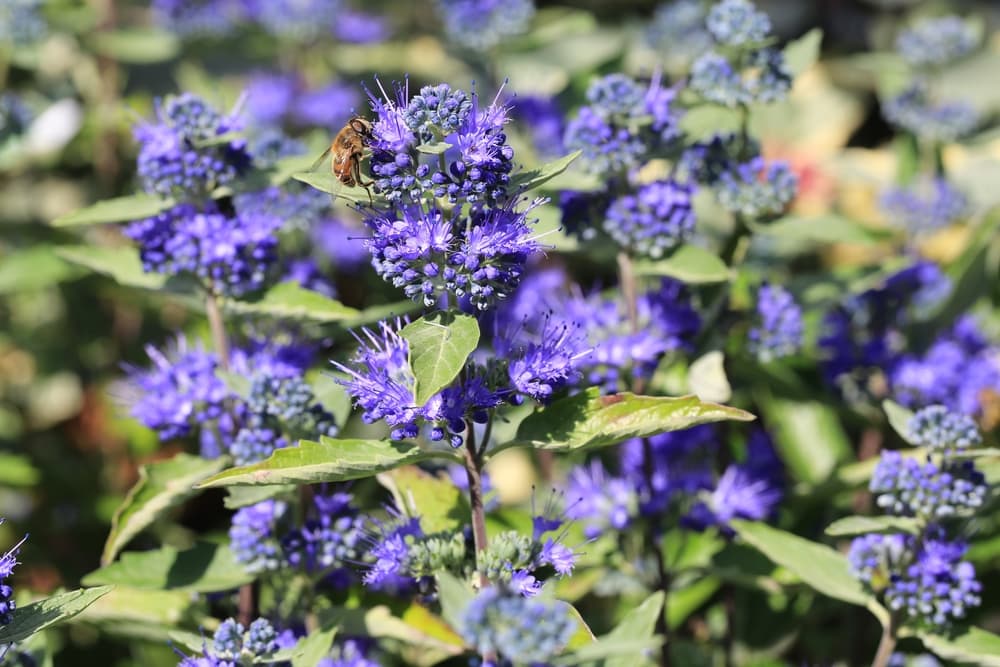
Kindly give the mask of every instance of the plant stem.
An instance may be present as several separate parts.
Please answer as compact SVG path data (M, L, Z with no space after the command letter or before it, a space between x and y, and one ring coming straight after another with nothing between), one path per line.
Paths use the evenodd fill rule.
M214 348L219 358L220 367L225 371L229 371L229 343L221 313L215 294L209 289L206 296L205 303L206 314L209 324ZM240 586L238 593L238 621L248 628L255 615L256 603L256 597L253 583L248 583Z
M645 536L646 548L653 555L656 565L656 575L655 588L664 593L664 608L657 618L655 630L664 640L661 649L660 667L669 667L671 663L669 639L669 628L666 622L666 605L671 585L671 576L665 565L659 538L662 531L661 516L654 512L649 518L648 532ZM619 282L625 301L627 316L633 333L639 332L638 310L638 286L631 257L625 251L617 254L619 274ZM653 448L649 438L642 438L643 456L643 476L648 492L652 495L652 484L655 472ZM640 394L645 390L646 379L640 376L635 379L632 385L633 392Z
M883 630L882 636L872 663L872 667L887 667L894 651L897 641L896 633L897 627L897 622L895 616L891 615L888 622Z
M480 554L488 548L488 537L486 529L482 484L482 455L476 448L473 426L471 422L467 422L465 444L463 448L465 467L468 479L472 526L476 558L476 567L480 589L489 586L489 582L481 567L482 565Z

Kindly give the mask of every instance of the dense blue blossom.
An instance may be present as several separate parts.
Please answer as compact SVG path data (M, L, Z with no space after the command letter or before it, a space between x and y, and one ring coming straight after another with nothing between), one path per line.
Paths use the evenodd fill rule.
M269 621L263 618L259 618L253 621L248 629L234 619L230 618L223 621L214 634L210 648L207 644L203 647L204 657L185 657L178 667L234 667L260 661L278 650L277 633Z
M939 629L946 628L955 620L963 618L968 610L980 606L982 585L977 581L974 565L962 559L967 548L964 543L946 541L942 539L930 539L921 544L914 560L903 570L894 574L885 593L885 600L889 610L905 613L908 618L920 624Z
M488 309L509 295L520 281L527 258L542 249L526 216L541 202L537 201L518 211L516 200L510 200L506 205L465 213L458 209L451 213L414 206L405 207L401 211L373 212L364 219L372 234L364 243L372 255L374 268L385 279L403 290L408 297L432 307L443 295L467 299L476 310Z
M911 66L918 67L939 67L966 56L978 47L979 36L973 26L958 16L949 15L937 17L929 17L919 20L899 35L896 41L896 49Z
M706 141L698 142L686 148L680 159L680 170L693 182L713 187L718 184L723 175L735 169L740 155L757 156L760 152L760 146L752 139L746 139L735 133L717 133Z
M650 45L670 61L675 61L678 66L687 66L692 59L711 48L712 38L705 27L706 15L705 4L699 0L673 0L658 5L647 29L646 38Z
M247 209L232 217L213 211L198 211L192 205L181 204L150 218L130 223L125 229L126 234L138 243L144 270L171 275L185 273L195 274L207 288L218 294L237 296L257 290L264 286L277 259L277 231L283 223L266 211Z
M293 119L302 125L308 127L339 128L347 121L360 106L362 99L355 87L342 82L335 82L322 87L304 91L297 97L292 113Z
M28 536L0 555L0 628L11 623L16 605L14 598L14 588L6 581L12 576L14 568L20 563L17 559L20 548ZM0 658L4 653L0 651ZM0 524L4 520L0 518Z
M623 172L637 165L646 148L642 140L626 127L615 126L593 108L586 106L580 108L576 116L567 123L563 142L567 151L581 150L580 164L587 172L599 175L604 175Z
M480 51L486 51L511 38L525 32L529 26L535 12L534 0L436 0L436 4L448 38L462 47Z
M735 107L758 103L771 103L785 98L791 87L791 75L780 51L773 49L761 49L745 56L745 66L734 65L726 56L714 51L706 52L692 64L689 87L708 101L728 107Z
M565 151L563 145L563 137L565 122L564 114L559 106L553 98L529 95L516 97L512 102L512 116L529 135L539 156L543 158L554 158L562 155Z
M907 186L889 188L882 196L880 203L883 211L891 224L917 234L935 231L960 219L968 212L969 200L963 192L943 178L920 180Z
M46 36L48 29L46 21L40 12L44 4L41 0L5 0L0 6L0 44L8 44L14 46L28 45L39 41Z
M866 534L852 540L847 556L851 573L859 580L867 584L878 592L882 591L889 582L891 576L899 570L906 557L907 541L903 535L891 534Z
M494 654L520 664L529 664L541 663L552 658L564 648L576 630L578 624L567 611L568 607L563 603L527 599L505 588L493 586L480 591L463 612L458 629L463 639L480 654Z
M761 361L766 362L795 354L801 347L804 332L801 309L790 292L781 286L764 284L758 290L755 322L748 334L748 349Z
M974 420L969 416L952 412L942 405L933 405L917 411L910 419L907 425L907 437L912 444L926 447L934 452L949 455L980 446L982 437Z
M581 379L580 366L593 350L587 344L585 334L574 324L563 322L553 322L546 318L537 335L531 336L502 335L494 338L498 356L507 358L509 378L513 390L521 394L543 402L551 399L556 391ZM528 338L527 342L515 341L514 338Z
M722 173L715 188L716 198L723 207L733 213L741 215L750 220L755 220L778 216L784 211L796 196L798 187L798 179L786 162L782 161L767 162L762 157L756 157Z
M478 96L443 84L423 87L411 100L407 86L398 87L395 101L383 92L383 99L370 95L376 117L373 127L371 167L376 190L392 202L418 202L431 196L446 197L453 203L467 202L475 206L490 205L506 199L513 154L502 127L508 122L508 108L496 98L489 106L480 109ZM443 154L422 153L416 149L420 143L443 147Z
M979 115L973 108L964 102L934 101L930 98L926 85L917 82L902 92L886 101L883 106L883 114L888 121L927 141L944 143L956 141L972 133L980 122Z
M920 261L880 279L878 284L858 294L851 294L826 314L819 343L824 360L824 369L828 379L848 392L870 391L869 383L876 373L890 373L900 361L906 342L901 329L923 315L940 302L950 289L950 282L937 265L930 262Z
M235 559L249 573L257 573L277 570L284 566L284 562L278 532L278 525L288 510L288 505L283 501L271 499L263 501L240 509L234 514L229 532L230 544Z
M369 548L367 553L371 561L363 577L363 581L366 585L385 590L404 589L412 584L409 567L409 549L415 538L422 538L424 534L420 526L419 517L410 517L394 516L392 521L375 523L375 533L369 537Z
M622 531L629 526L638 514L639 506L638 490L631 480L610 475L600 461L595 459L587 465L574 467L567 478L566 495L569 501L566 511L567 517L583 524L585 536L589 539L594 539L603 535L609 530Z
M156 122L141 122L134 129L135 137L140 146L137 164L138 174L147 193L182 199L203 199L216 187L230 184L250 166L250 158L244 138L233 138L219 142L218 138L241 129L241 124L237 116L224 116L196 95L188 93L177 96L169 96L156 104Z
M244 91L245 98L244 113L255 125L279 125L287 118L294 106L301 84L297 76L280 72L256 72L247 81Z
M147 369L132 366L129 371L131 415L156 432L164 440L188 436L200 424L218 419L222 415L225 401L229 394L227 387L215 374L219 364L218 355L188 344L185 338L179 337L174 345L164 353L149 345L145 349L153 366Z
M940 335L923 354L909 352L902 354L890 373L891 394L899 402L909 407L918 407L939 403L952 410L968 415L979 415L982 411L984 397L991 393L1000 393L1000 347L985 340L972 317L967 316L960 319L951 330Z
M328 576L359 562L364 534L364 521L358 514L352 503L353 497L347 493L335 493L330 495L316 494L312 500L313 508L301 526L290 531L281 539L284 558L289 566L309 572L322 572Z
M296 182L286 184L280 187L271 187L256 191L240 193L233 197L233 202L237 211L253 211L259 216L265 216L273 219L280 225L282 230L298 229L311 230L316 223L327 219L331 212L331 201L328 195L321 191Z
M648 438L646 443L639 439L634 439L624 442L620 450L620 472L638 491L640 499L639 511L642 516L650 516L663 513L676 501L715 488L716 482L711 463L713 453L717 450L718 442L714 429L709 426L699 426L679 431L669 432ZM652 455L652 469L647 468L646 451L647 444Z
M709 32L717 42L730 46L742 46L763 41L771 31L771 23L767 14L758 10L749 0L723 0L712 7L707 16L706 25Z
M339 218L325 218L310 228L310 239L318 252L332 261L334 268L345 273L352 273L357 271L370 260L370 256L364 244L364 240L368 232L368 228L359 224L353 225Z
M268 458L274 450L288 446L289 442L275 429L260 427L244 427L239 430L230 446L229 451L233 458L234 463L239 466L255 463Z
M873 473L869 488L877 497L877 505L891 515L917 516L934 521L958 515L967 515L982 507L988 494L984 476L976 470L972 461L939 464L929 461L923 464L911 458L905 458L897 451L884 451Z
M670 180L664 180L641 186L635 194L624 195L612 201L602 221L602 229L621 246L636 254L648 256L655 259L663 257L665 253L686 241L694 230L695 216L692 204L692 187Z

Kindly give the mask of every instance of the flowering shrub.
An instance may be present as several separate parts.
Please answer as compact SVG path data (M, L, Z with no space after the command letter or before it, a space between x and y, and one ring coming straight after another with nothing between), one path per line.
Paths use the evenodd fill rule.
M831 19L812 29L809 3L667 0L642 17L611 4L481 0L357 3L341 0L170 0L81 8L18 0L0 10L0 169L6 178L2 219L20 222L0 244L0 546L0 665L91 664L161 667L284 667L828 664L996 664L996 433L1000 418L1000 339L997 322L996 98L986 89L1000 62L985 20L969 7L857 12L857 35Z

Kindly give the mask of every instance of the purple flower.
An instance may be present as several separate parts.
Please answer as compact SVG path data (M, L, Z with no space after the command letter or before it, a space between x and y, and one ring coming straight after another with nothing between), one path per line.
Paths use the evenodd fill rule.
M791 87L791 76L780 50L765 48L753 51L735 63L719 52L709 51L697 59L692 65L689 87L707 101L732 108L757 103L771 103L785 98Z
M638 491L629 479L610 476L601 462L595 458L589 465L583 465L573 468L568 477L565 496L571 501L566 510L567 517L584 523L584 535L589 539L594 539L609 531L624 531L638 515Z
M760 360L765 363L777 359L795 354L801 348L803 335L802 312L791 293L780 286L764 284L759 288L755 322L748 335L748 348Z
M368 228L364 226L353 226L346 221L338 218L328 218L311 227L310 237L312 242L318 251L331 260L336 270L346 273L355 273L370 260L370 256L365 246L365 240L369 232Z
M760 521L772 515L782 496L781 490L775 487L770 480L756 477L749 469L741 465L729 465L719 479L714 490L693 506L685 522L698 527L705 527L715 525L725 528L732 519L746 519Z
M255 125L280 125L287 118L294 107L301 83L295 75L276 72L260 72L254 74L247 83L245 90L245 114Z
M979 446L982 442L982 437L974 420L967 415L954 413L942 405L933 405L918 411L912 416L907 425L907 433L909 441L916 446L924 446L936 452L948 455Z
M302 525L286 534L281 541L285 559L290 566L310 572L324 572L328 578L333 574L346 574L350 565L359 561L365 536L364 522L353 505L353 497L347 493L336 493L328 495L318 494L313 497L311 512Z
M562 155L565 151L563 144L563 137L565 121L563 112L553 98L532 95L515 97L511 104L513 117L532 139L538 155L543 158L553 158Z
M889 122L902 128L927 141L938 142L952 142L971 134L980 123L979 115L971 106L963 102L936 102L931 99L926 85L920 82L916 82L901 93L884 102L882 110L885 117Z
M391 523L375 523L378 535L369 538L371 543L368 555L375 560L368 568L363 578L366 585L381 589L407 588L412 580L409 575L409 549L408 538L419 538L424 536L418 517L408 517L396 516Z
M662 258L666 252L680 245L688 239L694 230L695 216L692 205L692 187L670 180L654 182L640 187L636 193L624 195L612 201L603 218L602 227L619 245L636 253L656 259Z
M13 612L17 606L14 598L14 589L5 580L11 577L14 569L20 562L16 560L20 549L28 537L26 535L22 540L0 555L0 628L11 623L13 619ZM1 524L4 519L0 519Z
M533 0L436 0L436 5L448 38L460 46L477 51L488 51L501 43L526 31L535 13Z
M706 8L700 0L674 0L657 5L646 34L646 39L653 48L670 62L676 64L677 68L686 70L691 60L712 48L712 37L705 28Z
M579 369L582 362L593 350L587 346L585 336L577 326L567 323L554 323L546 321L537 337L522 345L499 337L495 339L498 355L509 358L508 373L512 387L519 393L543 402L550 400L557 390L577 382L582 377Z
M297 283L302 287L332 299L337 297L336 287L326 275L325 276L314 260L308 258L292 260L286 268L283 280Z
M714 488L715 482L711 462L718 445L714 429L709 426L700 426L679 431L664 433L647 439L652 456L651 470L647 469L645 453L646 447L641 439L633 439L623 443L620 450L621 460L621 474L638 491L640 515L646 516L664 513L675 500L700 491Z
M169 274L191 273L197 276L205 286L217 294L239 296L263 287L277 258L277 231L282 222L263 211L249 210L231 218L214 211L199 212L191 206L182 204L151 218L131 223L125 229L126 235L138 242L144 270Z
M187 437L198 425L216 420L223 414L224 402L229 396L229 391L215 373L219 363L218 355L204 351L199 347L190 347L184 337L178 337L176 342L164 353L151 346L145 348L153 366L148 369L129 367L129 378L132 416L158 433L162 440Z
M335 82L320 88L303 92L296 101L293 116L298 123L308 127L317 126L327 128L339 128L347 121L362 102L362 98L354 87L344 83Z
M891 224L916 234L932 232L948 225L963 217L968 212L969 202L964 193L946 180L941 178L920 180L908 186L891 188L882 195L880 202L883 211Z
M890 610L903 613L916 623L934 628L945 629L955 620L963 618L968 610L980 606L982 586L976 578L974 566L963 559L967 546L960 542L951 542L940 539L929 539L921 545L912 563L902 571L895 573L885 593L885 601Z
M279 524L288 510L288 506L284 501L266 500L240 509L233 516L229 532L230 544L235 560L241 564L248 573L255 573L278 570L285 565L279 537Z
M224 116L200 98L189 93L171 97L157 102L155 122L142 122L134 128L134 135L140 145L137 168L145 192L166 197L200 200L206 198L214 188L230 184L250 166L250 156L246 150L246 141L238 138L218 143L218 137L242 129L237 116Z
M247 3L242 0L153 0L152 5L153 16L156 23L182 36L209 36L214 37L227 35L235 30L238 25L247 19Z
M920 20L899 34L896 43L896 49L912 67L939 67L961 58L973 52L977 47L980 39L973 25L954 15L947 15L938 17L927 17Z
M334 28L337 38L344 42L362 44L371 44L385 41L391 34L391 28L386 18L375 14L360 11L348 10L342 10Z
M490 653L496 654L518 664L544 664L566 646L577 627L577 622L566 613L567 607L557 603L525 598L504 587L493 586L480 591L462 614L459 631L465 641L481 654Z
M765 40L771 31L771 23L767 14L758 10L749 0L723 0L713 6L707 16L706 25L709 32L716 41L727 46L739 47Z
M756 157L747 162L737 165L721 174L715 190L717 200L726 210L752 220L776 217L785 211L797 194L798 179L786 162L782 161L766 162L762 157Z
M263 29L282 38L299 42L308 42L331 36L344 8L343 0L265 0L254 3L254 18Z
M973 513L984 505L988 492L984 476L976 470L973 461L937 464L930 461L922 464L914 459L904 458L897 451L884 451L873 473L869 488L877 497L877 505L891 515L918 516L932 521Z

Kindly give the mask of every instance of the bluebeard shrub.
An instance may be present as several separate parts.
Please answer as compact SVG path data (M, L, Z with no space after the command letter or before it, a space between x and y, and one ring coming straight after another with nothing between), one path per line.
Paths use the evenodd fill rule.
M435 0L439 15L444 25L446 35L449 40L462 47L476 51L486 51L491 49L513 37L526 32L535 13L534 0Z
M567 645L577 626L576 621L568 614L563 606L538 600L528 600L516 594L499 587L492 587L482 591L471 601L463 613L459 630L464 640L481 654L497 654L518 664L541 663L552 658Z
M895 226L917 234L935 231L961 219L969 211L969 201L964 193L946 180L940 178L920 180L907 186L890 188L884 192L880 200L880 205L887 219Z
M896 41L896 49L912 67L940 67L970 54L978 47L979 37L973 27L959 16L947 15L947 16L923 18L900 33Z

